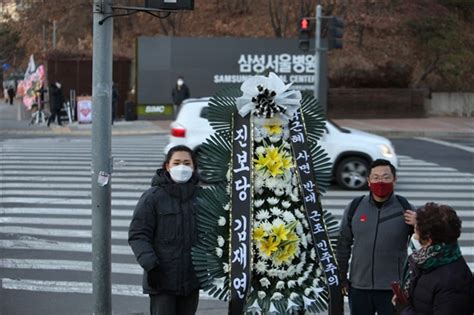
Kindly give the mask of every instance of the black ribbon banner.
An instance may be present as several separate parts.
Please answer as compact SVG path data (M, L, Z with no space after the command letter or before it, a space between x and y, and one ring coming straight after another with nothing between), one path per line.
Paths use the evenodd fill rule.
M233 116L233 139L232 164L233 168L232 175L232 211L229 224L231 236L231 250L230 254L231 278L231 297L229 310L229 314L236 315L242 315L245 303L247 291L250 284L251 252L251 205L252 197L251 178L252 144L251 137L250 114L242 118L236 111Z
M311 228L313 241L319 259L327 280L329 292L329 315L338 315L343 314L343 298L339 280L338 266L331 246L323 216L323 212L319 200L319 194L315 179L315 174L311 159L308 141L301 114L301 110L298 110L290 124L290 138L298 171L300 176L300 182L302 194L308 220Z

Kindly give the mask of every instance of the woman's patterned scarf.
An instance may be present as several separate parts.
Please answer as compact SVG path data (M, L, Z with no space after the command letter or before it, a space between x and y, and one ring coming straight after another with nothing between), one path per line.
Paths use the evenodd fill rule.
M444 243L440 244L434 244L420 249L412 253L408 260L409 264L409 270L403 280L403 288L408 297L408 295L410 284L415 277L417 277L420 271L430 271L440 266L448 264L457 260L461 257L461 253L460 248L457 242L448 244Z

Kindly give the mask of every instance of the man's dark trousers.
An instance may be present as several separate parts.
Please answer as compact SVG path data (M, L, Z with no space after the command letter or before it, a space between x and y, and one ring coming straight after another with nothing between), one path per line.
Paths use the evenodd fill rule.
M393 295L392 290L368 290L356 289L351 287L349 293L349 304L351 312L351 315L373 315L377 312L378 315L394 315L395 313L394 308L391 302Z
M199 299L199 290L196 290L190 294L186 296L174 295L160 294L154 295L150 295L150 315L193 315L196 313Z

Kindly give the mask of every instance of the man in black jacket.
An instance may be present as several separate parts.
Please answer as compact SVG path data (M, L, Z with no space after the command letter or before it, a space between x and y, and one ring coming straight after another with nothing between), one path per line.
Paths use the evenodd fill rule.
M58 81L50 86L50 106L51 114L48 120L47 125L49 128L50 123L55 120L56 117L57 121L58 126L62 126L61 120L60 117L60 113L63 106L64 100L64 98L63 93L61 89L61 85Z
M181 106L182 102L186 99L190 97L190 93L189 89L185 83L184 84L184 80L182 77L178 77L177 80L176 86L173 88L172 92L172 96L174 107L174 114L175 118L176 118Z

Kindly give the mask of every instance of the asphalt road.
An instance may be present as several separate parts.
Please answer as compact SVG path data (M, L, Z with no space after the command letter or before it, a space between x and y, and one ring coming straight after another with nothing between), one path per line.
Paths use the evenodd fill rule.
M0 203L3 213L0 219L0 272L2 284L0 291L0 315L20 314L24 315L91 314L93 300L90 291L91 274L86 263L91 262L91 254L86 245L90 244L90 237L79 234L90 232L89 216L90 185L88 179L90 175L89 153L90 139L73 137L59 137L54 139L48 138L13 139L0 142L2 153L0 161L2 192ZM462 211L463 218L469 227L465 230L469 237L462 240L461 246L470 251L470 264L474 263L473 217L474 191L472 153L468 150L474 146L464 139L393 139L401 162L398 191L416 205L432 200L453 204L455 209ZM166 136L114 137L113 150L116 164L112 195L114 237L111 243L124 253L112 254L113 264L123 264L123 269L112 274L112 284L124 286L127 292L113 295L114 314L147 314L148 299L140 294L141 272L133 257L127 252L126 233L131 210L142 191L147 187L155 167L161 163ZM333 186L322 201L326 208L340 218L344 205L363 192L347 192ZM204 299L200 303L198 314L214 315L227 313L225 303ZM69 214L60 209L78 211ZM54 265L53 261L61 261L62 266ZM449 145L434 141L445 141Z

